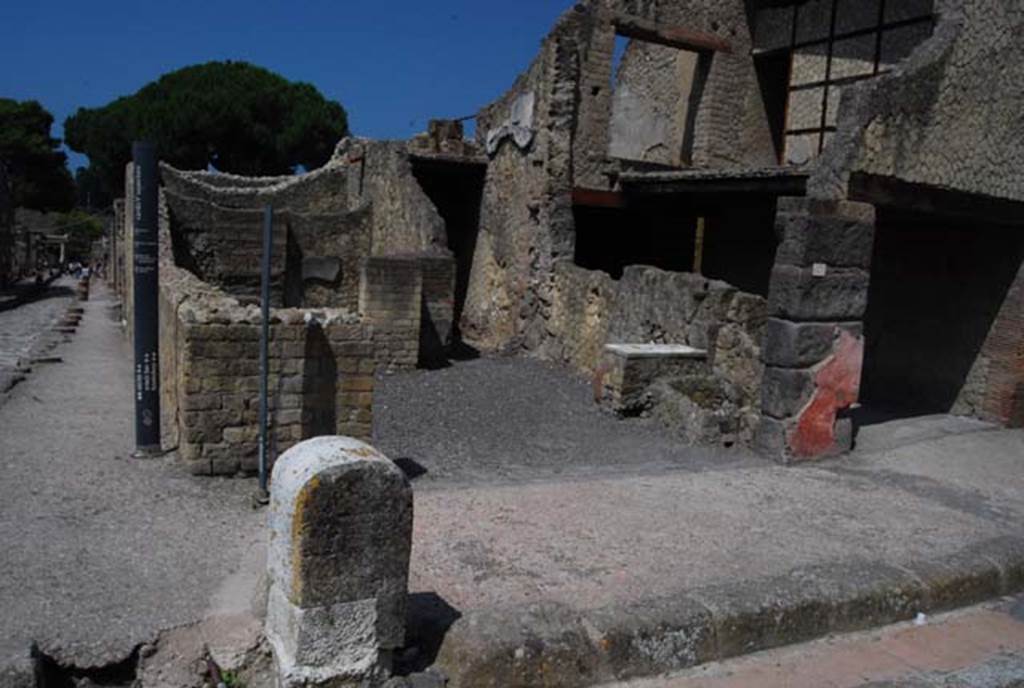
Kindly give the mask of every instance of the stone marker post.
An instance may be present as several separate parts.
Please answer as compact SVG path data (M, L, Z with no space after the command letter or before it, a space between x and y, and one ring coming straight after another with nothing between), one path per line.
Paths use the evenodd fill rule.
M371 686L388 678L392 652L403 645L412 529L412 490L404 473L381 453L361 441L344 437L319 437L297 444L278 458L272 470L268 570L270 581L266 633L273 650L281 686L288 688L303 686Z

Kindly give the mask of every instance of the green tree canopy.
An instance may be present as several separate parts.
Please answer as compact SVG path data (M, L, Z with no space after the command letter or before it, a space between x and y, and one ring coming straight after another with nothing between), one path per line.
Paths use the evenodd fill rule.
M12 178L14 205L41 210L69 210L75 203L75 186L66 165L66 155L58 149L61 140L50 137L53 116L36 101L18 101L0 98L0 160L4 161Z
M91 257L92 243L102 238L104 231L104 220L81 209L76 209L61 215L56 225L58 233L68 233L67 253L66 257L68 261L89 261Z
M75 184L77 191L77 206L81 208L94 209L105 209L111 206L113 198L108 190L106 184L95 167L91 165L87 167L78 167L75 171Z
M131 96L119 98L101 108L81 108L65 122L66 141L72 149L87 155L95 172L115 196L123 184L124 166L130 161L132 140L150 140L157 144L160 159L182 169L205 169L210 165L221 171L246 175L274 175L291 173L300 165L310 170L327 162L337 141L348 134L347 114L340 104L325 99L313 85L293 82L265 69L247 63L227 61L202 64L170 72Z

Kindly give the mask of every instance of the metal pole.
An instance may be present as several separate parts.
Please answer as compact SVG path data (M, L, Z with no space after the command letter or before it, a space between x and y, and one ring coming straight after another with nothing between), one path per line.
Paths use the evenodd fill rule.
M159 454L161 450L159 375L158 262L158 174L156 146L148 142L134 142L133 147L133 247L134 251L133 328L134 336L136 457L140 458Z
M259 498L265 498L268 493L268 365L270 290L270 273L272 242L273 208L267 204L264 208L263 225L263 249L261 271L261 327L260 350L260 389L259 420Z

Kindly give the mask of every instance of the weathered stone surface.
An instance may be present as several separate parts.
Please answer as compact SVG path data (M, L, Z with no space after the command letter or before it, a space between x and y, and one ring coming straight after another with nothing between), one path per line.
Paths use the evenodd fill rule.
M779 419L796 416L810 401L815 391L814 371L810 369L794 369L769 367L765 370L762 389L762 409L765 414Z
M768 304L770 315L799 321L836 321L861 319L866 309L868 294L869 276L867 272L857 269L833 269L821 277L814 276L813 269L781 265L773 268Z
M0 656L0 688L36 688L37 684L36 677L36 666L29 647L25 647L23 652L9 656Z
M765 332L762 348L762 358L767 365L794 368L811 366L825 359L832 351L836 334L836 325L825 323L797 323L776 318L769 318L766 323Z
M715 656L715 638L711 613L705 606L686 596L674 596L663 599L651 599L629 604L590 611L585 614L586 622L595 641L603 672L617 680L625 680L694 666L710 660Z
M792 423L765 415L761 415L754 430L752 446L757 453L766 458L772 459L779 463L788 463L788 444L787 439Z
M568 688L593 685L599 677L599 663L586 628L578 612L564 605L548 602L539 602L524 608L512 609L486 609L470 612L456 622L449 631L438 657L437 664L449 677L449 688L503 688L507 686L564 686Z
M309 280L313 279L328 282L332 282L336 281L341 271L341 263L338 258L310 256L303 259L302 268L302 276L303 280Z
M342 686L382 678L390 668L390 654L404 642L405 615L412 520L412 491L403 473L389 460L367 444L345 437L320 437L294 446L277 461L273 470L270 515L271 539L268 562L270 585L266 632L276 657L283 686Z
M873 212L849 213L855 216L798 214L781 213L777 216L776 229L782 239L775 256L777 264L807 267L819 262L834 267L848 267L869 268L871 261L874 237L874 223ZM865 204L872 212L872 206Z

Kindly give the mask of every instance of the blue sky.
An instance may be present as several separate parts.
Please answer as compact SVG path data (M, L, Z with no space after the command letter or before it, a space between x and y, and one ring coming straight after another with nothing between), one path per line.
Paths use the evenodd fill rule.
M62 120L81 106L98 107L119 96L131 94L160 75L183 66L213 60L243 60L264 66L293 80L310 82L347 108L353 133L376 138L404 138L424 128L429 117L465 117L505 91L532 59L556 18L573 4L570 0L516 0L508 4L491 0L216 0L128 1L122 0L0 0L0 97L38 100L56 117L54 135L60 137ZM73 155L71 167L84 163L80 156Z

